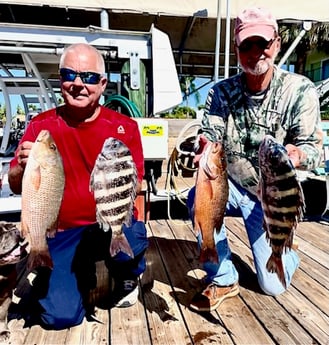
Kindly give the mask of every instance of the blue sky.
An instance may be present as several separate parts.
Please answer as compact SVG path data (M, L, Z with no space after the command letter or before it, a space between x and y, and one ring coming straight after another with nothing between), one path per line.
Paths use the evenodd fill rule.
M193 93L189 98L189 102L188 103L190 107L197 109L197 106L200 105L204 105L209 90L213 84L214 83L208 83L210 79L208 78L196 78L194 82L197 89L200 87L202 87L198 90L200 97L200 101L197 105L196 103L195 96ZM182 105L186 105L186 104L185 100L182 104Z

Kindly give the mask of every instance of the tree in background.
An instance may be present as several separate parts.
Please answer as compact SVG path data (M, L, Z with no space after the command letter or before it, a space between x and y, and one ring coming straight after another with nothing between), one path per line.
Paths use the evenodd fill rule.
M196 87L195 81L196 77L194 76L182 76L180 79L180 85L183 95L183 101L187 102L186 103L186 107L189 107L189 99L190 95L194 94L196 104L199 104L200 100L201 97L199 92Z
M295 72L301 74L305 74L306 59L311 50L315 50L326 52L324 53L329 54L329 23L313 23L311 29L307 31L295 49L296 58L295 67ZM282 51L285 52L291 45L300 32L302 27L298 24L284 24L279 26L280 35L282 40Z

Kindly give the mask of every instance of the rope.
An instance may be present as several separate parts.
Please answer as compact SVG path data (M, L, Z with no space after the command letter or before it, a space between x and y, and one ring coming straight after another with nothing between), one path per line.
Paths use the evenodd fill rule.
M185 125L180 132L176 140L176 143L168 161L166 182L165 183L165 189L167 193L167 209L168 217L172 222L173 220L170 214L170 202L173 194L180 203L187 207L186 203L183 199L185 198L183 193L189 190L192 186L187 183L183 175L187 173L192 178L197 169L192 162L195 155L194 150L194 142L196 138L196 135L187 135L189 130L195 127L201 128L201 120L194 120ZM187 188L182 191L178 189L177 179L180 178L185 184Z

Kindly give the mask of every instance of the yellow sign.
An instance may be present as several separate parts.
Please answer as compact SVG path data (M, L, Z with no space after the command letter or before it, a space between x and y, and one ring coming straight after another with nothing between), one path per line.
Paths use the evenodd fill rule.
M164 132L163 126L161 125L144 125L142 128L142 136L163 136Z

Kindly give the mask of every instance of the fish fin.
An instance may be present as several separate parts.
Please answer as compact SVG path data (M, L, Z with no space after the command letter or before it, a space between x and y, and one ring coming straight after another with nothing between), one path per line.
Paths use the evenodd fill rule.
M285 250L287 250L287 248L291 249L293 242L294 232L293 229L290 233L290 234L286 241L285 246Z
M217 252L215 248L209 248L205 247L207 248L201 248L200 253L199 261L202 263L204 263L208 261L218 264L219 262L219 260Z
M28 236L29 232L28 226L24 219L25 218L22 218L21 223L21 235L24 239L25 238Z
M259 181L257 186L256 195L259 201L263 200L262 199L262 189L261 185L262 187L261 178L260 181Z
M200 234L201 230L200 224L199 223L197 219L196 218L195 216L194 219L194 224L193 231L196 237Z
M48 250L37 251L32 249L31 249L27 263L27 267L29 271L33 271L36 268L41 266L46 267L50 267L48 268L53 269L53 263L52 259Z
M132 258L134 258L134 254L126 237L124 233L120 233L122 234L112 236L112 237L109 250L112 257L119 253L121 251L126 254Z
M57 232L58 225L59 221L58 220L58 216L57 218L49 228L48 228L46 233L48 238L54 238Z
M41 171L39 165L38 167L32 170L31 175L31 183L35 190L39 190L39 188L41 184Z
M198 237L200 233L200 229L198 228L194 228L193 231L195 236Z
M285 289L286 289L286 284L283 267L282 260L282 258L276 256L272 253L266 265L268 272L272 273L276 273L280 281Z

